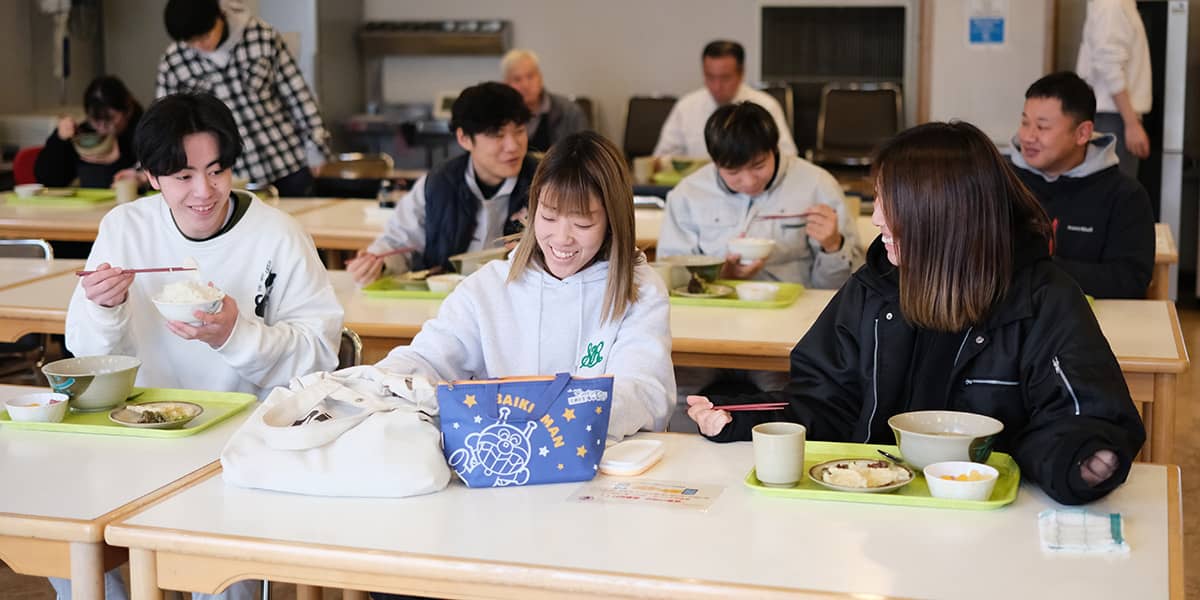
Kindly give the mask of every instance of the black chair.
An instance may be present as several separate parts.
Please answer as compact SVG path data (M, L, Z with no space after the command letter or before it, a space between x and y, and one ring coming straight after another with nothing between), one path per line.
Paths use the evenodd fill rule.
M635 157L652 155L663 125L676 101L674 96L634 96L629 99L624 137L624 150L628 161Z
M394 164L393 159L386 153L373 154L355 153L345 153L339 155L334 159L322 165L314 182L314 196L323 197L358 198L376 198L383 179L390 177Z
M595 108L591 99L585 96L572 96L570 99L577 104L584 114L586 119L586 125L588 129L596 129Z
M795 129L795 107L793 91L790 85L786 83L767 83L760 89L776 100L780 105L784 113L789 129Z
M44 384L43 376L40 370L45 361L47 347L51 335L34 333L23 336L15 342L7 343L0 343L0 375L6 376L16 374L28 369L34 383ZM0 239L0 257L51 261L53 257L53 249L44 239Z
M822 92L815 147L806 154L809 160L819 164L857 166L869 165L872 151L879 144L899 132L903 123L901 90L893 83L832 83L825 86Z

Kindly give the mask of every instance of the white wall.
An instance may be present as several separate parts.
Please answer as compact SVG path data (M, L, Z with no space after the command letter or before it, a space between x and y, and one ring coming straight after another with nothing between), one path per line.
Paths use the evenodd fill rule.
M605 0L601 2L508 0L408 0L402 3L385 0L364 0L364 20L506 19L513 23L513 44L539 52L547 88L559 93L589 96L598 108L598 130L615 140L622 140L626 103L632 94L665 93L681 95L702 85L699 55L705 43L722 37L742 42L747 47L747 78L754 81L759 73L758 34L754 29L758 0ZM385 62L384 95L387 102L431 102L438 91L455 90L497 77L499 57L453 57L419 58L392 57Z
M963 0L932 0L934 25L930 82L930 120L960 119L969 121L979 127L998 144L1007 144L1018 126L1026 87L1044 74L1047 20L1046 4L1053 0L1009 0L1008 19L1006 26L1006 43L1001 46L981 48L968 46L967 2Z

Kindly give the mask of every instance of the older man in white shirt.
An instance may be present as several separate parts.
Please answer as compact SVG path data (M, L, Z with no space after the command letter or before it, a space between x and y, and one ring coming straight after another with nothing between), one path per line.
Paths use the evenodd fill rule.
M738 102L750 101L766 109L771 115L779 129L779 149L782 155L796 156L798 152L782 109L776 100L764 92L752 89L744 84L744 48L738 42L718 40L706 45L701 56L705 87L685 95L674 106L664 124L653 154L657 156L708 156L705 140L705 124L710 116L718 107Z

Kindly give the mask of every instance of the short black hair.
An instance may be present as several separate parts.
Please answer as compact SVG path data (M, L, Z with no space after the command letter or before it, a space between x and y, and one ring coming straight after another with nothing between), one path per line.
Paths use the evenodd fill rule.
M714 58L731 57L735 58L739 70L743 69L744 65L745 55L744 47L738 42L727 40L716 40L707 44L704 48L702 54L702 60L705 58Z
M103 121L107 119L109 110L114 110L118 112L134 114L141 112L141 107L123 82L118 78L111 76L101 76L91 81L85 90L83 99L85 111L89 118L98 121Z
M164 10L164 21L169 37L178 42L186 41L211 31L216 24L221 15L221 11L218 0L169 0Z
M726 105L718 108L707 120L704 130L706 148L713 161L719 168L736 169L747 165L763 154L775 150L778 146L780 134L777 125L768 111L755 103L748 101Z
M519 92L504 83L491 81L481 83L463 90L452 105L451 130L462 129L464 134L473 138L477 133L495 133L510 123L523 125L532 118L532 113L525 104Z
M1058 99L1062 106L1062 112L1075 118L1077 122L1094 121L1096 113L1096 99L1092 87L1075 73L1070 71L1060 71L1045 76L1033 83L1026 91L1025 98L1049 98Z
M198 133L211 133L216 137L218 145L218 163L223 169L232 167L242 153L242 141L233 114L225 104L211 94L202 92L183 92L162 97L151 104L139 122L134 137L134 150L143 168L156 178L178 172L187 167L187 159L183 144L184 137Z

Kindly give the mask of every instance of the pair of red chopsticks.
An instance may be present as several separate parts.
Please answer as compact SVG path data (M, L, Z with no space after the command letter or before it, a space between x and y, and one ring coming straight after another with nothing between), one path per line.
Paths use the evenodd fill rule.
M735 412L743 411L747 412L758 411L765 411L780 410L787 406L787 402L776 402L772 403L740 404L714 406L714 409Z
M122 269L122 273L149 273L168 272L191 271L197 270L197 267L156 267L154 268L128 269ZM90 275L98 271L90 270L83 270L81 271L76 271L74 275L81 277Z

